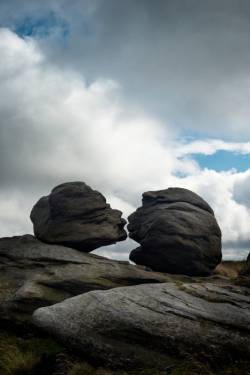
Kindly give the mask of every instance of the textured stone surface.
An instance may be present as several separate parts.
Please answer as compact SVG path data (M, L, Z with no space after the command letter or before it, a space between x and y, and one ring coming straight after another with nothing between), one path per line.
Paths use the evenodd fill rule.
M250 252L247 258L246 265L246 272L249 276L250 274Z
M152 272L148 272L127 262L117 261L108 259L95 255L83 253L76 250L67 248L62 246L45 244L37 240L32 235L26 235L20 237L4 238L0 239L0 320L8 320L14 322L22 322L30 319L32 313L36 308L56 303L75 295L98 289L107 289L119 286L153 282L163 282L169 279L167 275L163 275Z
M112 366L132 365L141 363L145 365L146 361L159 360L159 356L163 354L168 356L192 354L191 353L207 355L218 360L225 358L247 358L250 354L250 300L249 289L233 285L227 282L217 284L205 281L201 283L172 283L154 284L117 288L107 291L95 291L71 298L52 306L38 309L33 316L34 323L68 345L81 351L88 356Z
M31 212L31 219L33 223L35 236L40 240L49 243L58 244L71 247L83 251L88 252L99 247L115 243L126 239L127 235L124 229L126 221L121 218L122 213L118 210L111 209L109 204L106 203L106 200L102 194L92 189L83 182L73 182L69 183L65 183L54 188L49 196L43 197L36 203Z
M139 208L128 218L129 222L128 228L130 237L142 245L131 252L130 258L133 262L147 266L156 271L192 275L209 275L211 272L221 260L221 232L210 206L201 198L196 194L186 189L176 188L170 188L162 191L148 192L143 194L143 205Z

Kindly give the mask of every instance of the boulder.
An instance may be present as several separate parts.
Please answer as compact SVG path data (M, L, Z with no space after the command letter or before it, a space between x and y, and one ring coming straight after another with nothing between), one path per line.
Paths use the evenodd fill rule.
M165 282L170 279L168 276L152 272L148 272L141 268L130 264L128 262L111 260L97 255L88 254L72 249L57 245L51 245L40 242L31 235L25 235L20 237L4 238L0 239L0 321L8 321L12 324L17 323L29 322L33 311L39 307L57 303L67 298L96 289L107 289L119 286L133 285L143 283Z
M249 253L247 258L246 265L246 274L249 275L250 275L250 253Z
M108 366L115 367L152 366L154 362L163 363L176 363L178 357L188 357L192 354L215 359L217 363L228 358L236 360L250 357L250 298L249 289L238 287L227 282L214 283L205 281L199 282L151 284L117 288L106 291L94 291L68 299L58 304L36 310L33 316L33 323L60 340L66 345L79 351L97 363L104 363Z
M93 190L83 182L71 182L62 184L54 188L49 196L43 197L37 202L33 208L30 216L33 223L35 236L40 240L49 243L62 245L77 249L85 252L89 252L99 247L112 244L126 239L127 235L124 229L126 221L121 218L122 213L118 210L111 209L103 195L97 191Z
M143 194L142 207L138 208L128 219L129 223L128 228L130 237L142 245L130 253L130 260L138 264L147 266L156 271L163 272L184 274L194 276L205 276L210 274L213 270L221 261L221 232L214 215L212 208L200 197L196 194L186 189L178 188L171 188L164 190L147 192Z

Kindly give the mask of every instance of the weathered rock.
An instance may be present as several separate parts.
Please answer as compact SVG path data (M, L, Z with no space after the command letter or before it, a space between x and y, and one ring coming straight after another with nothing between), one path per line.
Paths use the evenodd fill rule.
M201 276L209 275L211 272L221 260L221 232L216 220L212 209L203 199L196 194L186 189L176 188L170 188L165 190L143 193L143 205L139 208L128 218L129 222L128 228L130 237L142 245L130 253L130 259L137 264L145 265L156 271Z
M219 285L203 281L203 283L174 283L154 284L117 288L107 291L95 291L68 299L58 304L36 310L33 316L34 323L65 343L97 361L102 361L111 366L127 366L142 365L146 367L148 361L152 366L152 361L161 361L164 355L168 357L183 356L194 353L211 358L223 359L228 358L249 358L250 352L250 300L249 289L238 287L226 282Z
M250 275L250 253L249 253L247 258L246 265L246 274L249 275Z
M103 195L97 191L93 190L83 182L73 182L71 183L65 183L54 188L49 196L43 197L39 200L33 208L31 214L31 219L33 223L35 236L40 240L47 243L58 244L71 247L82 251L89 252L99 247L115 243L126 239L127 235L124 229L126 221L121 218L122 213L118 210L111 209Z
M44 306L56 303L70 297L96 289L107 289L119 286L133 285L142 283L163 282L169 280L168 276L146 271L127 262L111 260L95 255L83 253L76 250L67 248L62 246L45 244L39 241L29 234L21 237L4 238L0 239L0 320L8 320L12 322L20 322L29 320L33 311L40 306Z

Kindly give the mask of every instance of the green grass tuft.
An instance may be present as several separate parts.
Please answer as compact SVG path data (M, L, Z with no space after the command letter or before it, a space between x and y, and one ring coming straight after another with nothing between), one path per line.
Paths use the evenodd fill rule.
M41 360L42 356L47 355L53 355L57 353L63 349L52 340L47 338L24 338L16 336L5 332L0 334L0 375L34 375L33 369L38 365Z

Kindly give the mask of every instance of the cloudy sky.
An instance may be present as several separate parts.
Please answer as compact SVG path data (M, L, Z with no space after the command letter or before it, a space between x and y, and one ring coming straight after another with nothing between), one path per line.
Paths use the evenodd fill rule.
M223 233L223 255L226 260L244 258L250 250L250 10L250 0L45 0L41 1L25 0L0 0L0 236L6 236L32 232L29 214L34 203L58 184L67 181L82 180L103 193L114 208L122 209L125 217L140 205L142 192L176 186L188 188L200 194L213 208ZM98 251L110 257L127 259L128 253L136 244L130 240Z

